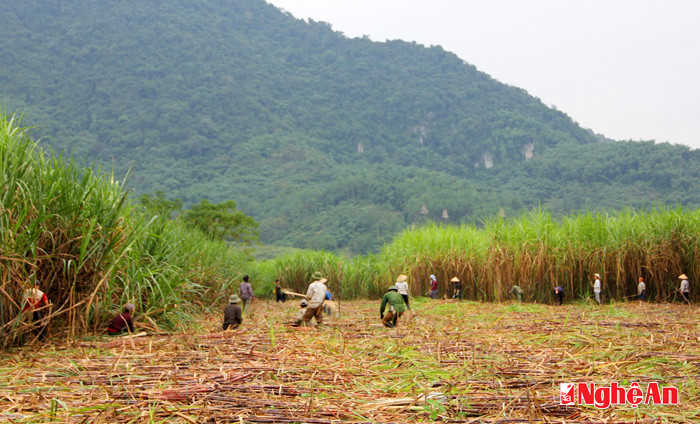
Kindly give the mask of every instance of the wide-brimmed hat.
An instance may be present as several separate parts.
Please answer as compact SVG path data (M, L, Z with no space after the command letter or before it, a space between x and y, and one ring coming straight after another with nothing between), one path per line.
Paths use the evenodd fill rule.
M682 274L677 278L682 279L688 279L687 275L683 274Z
M397 277L397 282L403 282L407 281L408 276L402 274Z
M449 281L454 282L460 282L460 279L458 277L454 277Z
M232 304L239 303L241 300L238 295L234 294L229 297L229 303Z
M596 273L592 274L596 277L600 278L600 274Z
M387 290L387 292L390 291L398 291L396 286L394 285L390 286Z
M320 271L316 271L312 274L312 278L315 280L321 280L323 277Z
M432 275L432 274L428 277L432 280L436 280L436 279L435 275Z

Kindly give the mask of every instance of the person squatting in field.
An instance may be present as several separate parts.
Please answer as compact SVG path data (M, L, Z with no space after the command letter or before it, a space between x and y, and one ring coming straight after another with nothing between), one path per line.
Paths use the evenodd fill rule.
M524 291L523 289L516 285L513 285L511 289L510 288L510 293L516 298L518 302L522 302Z
M224 311L223 330L231 329L235 329L239 327L242 323L242 310L239 304L241 300L238 295L234 294L229 297L229 303L226 307Z
M407 276L401 273L397 278L395 285L399 294L401 295L407 308L410 310L409 296L410 298L409 287L407 281Z
M689 282L688 278L685 274L681 274L678 278L681 279L680 287L679 289L682 295L684 303L689 304L690 304Z
M593 276L595 280L592 284L596 303L601 306L601 286L600 275L596 272Z
M437 299L438 295L438 283L435 276L431 274L429 278L430 278L429 283L431 287L429 293L428 291L428 296L433 299Z
M41 283L39 279L35 280L34 287L26 290L24 296L24 306L22 312L26 312L31 311L32 315L32 321L35 334L37 335L39 340L45 340L46 336L46 330L47 324L42 323L44 316L44 312L43 308L49 305L49 301L45 293L40 290Z
M403 297L399 294L395 285L391 285L383 296L380 308L380 318L384 326L391 328L396 326L398 318L406 311L406 306L404 302ZM388 305L388 310L385 315L384 312Z
M132 315L135 308L135 304L127 303L124 307L123 311L115 316L107 328L108 334L111 335L117 335L125 333L134 333L134 325L132 319Z
M563 305L564 289L560 286L556 286L553 291L555 302L555 304L562 305Z
M326 294L328 290L324 283L328 280L322 277L322 275L318 270L311 275L314 280L309 286L306 294L306 298L308 301L308 305L305 313L302 318L303 324L307 326L313 317L318 325L321 325L323 321L323 304L326 298Z
M323 312L328 315L332 315L332 309L331 305L334 303L333 300L334 298L332 294L328 288L327 289L325 300L323 306Z

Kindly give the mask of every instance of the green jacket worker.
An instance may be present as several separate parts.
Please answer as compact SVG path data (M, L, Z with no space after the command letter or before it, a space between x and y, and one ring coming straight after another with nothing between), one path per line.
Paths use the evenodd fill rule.
M384 326L389 327L395 327L398 319L406 310L406 306L402 296L398 292L396 286L392 285L388 289L382 299L382 302L380 308L380 317ZM388 305L388 310L385 316L384 312Z

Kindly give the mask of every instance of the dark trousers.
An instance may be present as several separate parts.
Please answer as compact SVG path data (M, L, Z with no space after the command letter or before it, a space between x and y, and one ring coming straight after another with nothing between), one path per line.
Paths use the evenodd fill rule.
M284 302L286 301L286 297L284 293L282 292L280 292L276 294L276 302Z
M401 294L402 297L408 309L410 309L409 302L409 295L405 294Z
M32 315L34 326L34 331L37 336L39 340L45 340L46 336L46 329L47 325L42 323L43 315L43 311L33 311Z

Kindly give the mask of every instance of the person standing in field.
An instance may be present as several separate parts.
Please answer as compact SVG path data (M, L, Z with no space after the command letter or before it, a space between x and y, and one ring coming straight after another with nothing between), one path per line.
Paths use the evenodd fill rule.
M248 309L252 302L255 297L253 293L252 287L249 281L249 276L244 274L243 281L240 286L240 297L242 300L242 312L245 313Z
M690 304L689 282L688 278L685 274L681 274L678 278L681 279L680 287L679 289L682 295L684 303L689 304Z
M410 310L409 297L410 297L409 288L407 281L408 276L401 274L397 278L395 285L399 294L401 295L408 310Z
M37 278L34 283L34 287L26 290L24 296L24 306L22 312L26 312L30 311L32 314L32 321L35 333L42 342L46 337L46 330L47 324L42 323L44 316L44 308L50 305L45 293L40 290L41 282Z
M328 290L325 284L328 280L322 277L322 275L318 270L311 275L314 280L309 286L306 294L306 298L308 301L308 305L302 319L304 325L308 325L312 318L314 318L318 326L322 325L323 319L323 305Z
M560 286L556 286L553 291L554 296L555 300L555 304L562 305L563 305L564 289Z
M639 277L638 279L637 294L638 300L643 301L641 302L645 301L645 296L646 286L643 277Z
M225 307L224 313L223 330L231 329L235 329L239 327L242 323L242 312L241 308L238 304L241 300L238 295L234 294L229 297L229 304Z
M429 278L430 278L429 283L431 287L429 293L428 291L428 296L433 299L437 299L438 293L438 283L435 276L431 274Z
M462 284L458 277L454 276L451 280L453 284L453 294L452 298L455 299L462 300Z
M600 275L596 272L593 276L595 280L593 284L593 289L596 303L601 306L601 286Z
M125 333L133 333L135 328L132 320L132 316L135 309L135 305L131 303L128 303L124 305L123 311L115 316L107 328L108 334L111 335L119 335Z
M383 296L380 308L380 318L384 326L391 328L395 327L398 319L406 310L405 304L402 297L398 292L396 286L390 286L384 296ZM388 310L385 316L384 312L388 305Z
M286 296L281 287L279 278L275 282L275 284L276 302L285 302L286 300Z
M510 290L510 293L516 297L517 301L521 303L524 294L524 290L518 286L514 284Z

